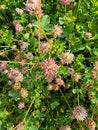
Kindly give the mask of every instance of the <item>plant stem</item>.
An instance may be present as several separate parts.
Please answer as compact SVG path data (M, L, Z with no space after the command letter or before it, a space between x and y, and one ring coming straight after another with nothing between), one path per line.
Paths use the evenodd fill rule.
M38 38L39 44L40 46L40 41L41 29L41 0L39 2L39 10L37 19L38 21ZM39 47L39 46L38 45L38 47Z
M6 61L0 60L0 62L5 62L15 64L22 64L33 65L33 63L26 63L14 61Z
M34 98L31 103L27 111L23 120L25 121L28 114L35 100L35 98Z
M72 113L72 110L65 96L62 92L60 88L60 92L64 99L70 110Z

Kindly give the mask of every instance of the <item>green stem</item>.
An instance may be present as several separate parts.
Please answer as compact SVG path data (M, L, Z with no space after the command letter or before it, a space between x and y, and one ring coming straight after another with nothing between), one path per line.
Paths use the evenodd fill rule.
M33 63L26 63L13 61L6 61L0 60L0 62L5 62L15 64L22 64L33 65Z
M60 88L60 92L64 99L70 110L72 113L72 110L65 96L62 92Z
M34 98L31 103L25 115L24 120L24 122L26 118L33 104L35 100L35 98Z
M81 2L81 0L79 0L78 3L78 9L79 9Z

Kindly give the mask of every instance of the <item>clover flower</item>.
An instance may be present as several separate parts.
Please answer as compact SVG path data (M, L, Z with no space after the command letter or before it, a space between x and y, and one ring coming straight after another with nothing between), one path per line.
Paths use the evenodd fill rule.
M19 8L16 8L15 10L18 14L22 15L23 14L23 10Z
M25 10L29 12L29 11L36 10L34 9L38 8L39 2L39 0L27 0L25 4L26 8L25 6Z
M34 59L33 58L33 56L31 52L29 52L26 54L26 58L30 60Z
M23 30L23 26L16 20L15 21L14 19L13 24L15 27L16 32L21 32Z
M22 50L26 50L28 48L29 44L28 42L22 42L20 46L20 47Z
M85 35L86 38L88 39L92 38L92 34L90 32L86 32Z
M56 83L58 86L62 86L65 87L65 83L64 82L61 78L62 77L58 77L57 79L56 77Z
M6 68L8 64L6 63L8 62L0 62L0 72L4 71Z
M96 126L96 125L95 121L91 118L87 118L85 121L86 124L89 129L90 130L95 130Z
M91 73L92 74L92 78L96 80L98 80L98 70L97 69L93 69Z
M70 4L72 0L61 0L61 4L64 5L69 5Z
M71 79L75 82L77 82L81 79L81 75L78 73L74 73L71 75Z
M19 68L12 68L8 71L7 76L8 74L8 78L12 79L16 82L21 81L23 80L23 76L22 73L17 69Z
M73 75L75 72L76 71L72 68L68 68L68 75Z
M65 126L61 126L60 125L59 130L71 130L71 127L67 125Z
M21 88L21 83L19 82L14 82L16 83L12 84L13 89L16 90L20 90Z
M97 72L98 70L98 61L95 61L93 67L94 65L94 68Z
M25 4L25 9L28 13L29 12L35 11L35 13L41 15L39 16L43 16L43 10L42 9L40 10L39 6L40 8L40 0L27 0L27 2Z
M59 90L59 86L56 84L50 84L47 86L47 90L51 90L49 91L54 90L56 91Z
M54 59L50 58L48 59L43 61L42 64L42 68L43 68L46 75L53 75L57 72L58 68L58 66L55 61Z
M54 30L51 32L54 37L60 37L62 33L62 26L58 25L54 25Z
M80 106L78 106L74 109L73 113L73 117L78 120L81 121L83 121L87 116L87 112L84 107Z
M39 48L42 53L48 53L50 49L50 46L48 42L41 42Z
M23 66L21 72L23 73L21 74L26 74L28 71L29 70L29 66Z
M95 61L93 65L93 69L91 73L93 79L98 80L98 61Z
M26 61L26 54L23 52L17 52L15 58L15 59L18 63L19 61L21 65L25 65L24 64Z
M50 58L45 60L42 62L42 67L44 71L47 81L49 77L51 80L53 79L55 74L57 71L59 67L58 66L54 60L55 59Z
M66 53L63 52L61 56L61 60L62 64L71 64L74 58L74 55L73 54L69 52L64 52Z
M20 92L20 96L24 98L26 98L28 96L28 92L26 88L21 88Z
M15 45L14 44L11 48L12 51L16 51L17 50L17 46Z
M21 109L25 108L25 103L21 101L21 102L18 103L18 108Z
M52 82L54 79L54 75L45 75L45 78L47 82Z

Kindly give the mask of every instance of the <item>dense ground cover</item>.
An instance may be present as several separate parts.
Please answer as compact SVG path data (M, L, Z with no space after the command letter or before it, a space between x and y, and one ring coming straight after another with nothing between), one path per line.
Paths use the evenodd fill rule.
M96 0L30 0L24 1L26 0L1 0L0 3L0 130L98 130L98 1Z

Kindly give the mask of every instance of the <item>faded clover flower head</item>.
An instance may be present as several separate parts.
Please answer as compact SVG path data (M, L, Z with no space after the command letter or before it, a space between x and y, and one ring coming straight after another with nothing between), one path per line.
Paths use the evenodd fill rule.
M17 46L15 45L14 45L10 48L14 51L18 50L17 49Z
M51 82L54 80L54 75L45 75L45 77L46 81L50 83Z
M68 75L73 75L75 72L76 71L72 68L69 68L68 71Z
M77 82L81 79L81 75L78 73L74 73L71 75L71 79L75 82Z
M24 36L25 39L28 39L30 35L29 33L25 33Z
M6 68L8 64L6 63L8 62L0 62L0 72L4 71Z
M54 59L50 58L45 60L42 62L42 67L44 71L46 78L47 80L50 76L51 81L54 77L54 76L58 69L59 68Z
M20 90L21 88L21 83L19 82L14 82L16 83L12 84L13 89L16 90Z
M19 63L23 66L26 60L26 56L24 52L20 52L16 53L15 60L22 63Z
M34 59L33 58L33 56L31 52L29 52L26 54L26 58L30 60Z
M15 10L18 14L22 15L23 14L23 10L19 8L16 8Z
M21 32L23 30L23 26L17 21L19 20L15 20L14 19L13 24L15 27L16 32Z
M60 126L59 129L60 130L72 130L70 126L68 125L64 126Z
M83 121L87 116L87 112L84 107L80 106L78 106L74 109L73 113L73 117L78 120L81 121Z
M48 53L50 49L50 46L48 42L41 42L39 48L42 53Z
M64 5L69 5L70 4L72 0L61 0L61 4Z
M21 102L18 103L18 108L21 109L25 108L25 103L21 101Z
M91 71L92 77L93 79L98 80L98 61L95 61L93 65L94 66L92 72Z
M94 69L93 69L91 73L92 74L92 78L96 80L98 80L98 70Z
M71 64L74 58L74 55L73 54L69 52L64 52L66 53L63 52L61 56L61 63L64 64Z
M61 77L57 77L59 78L56 78L56 82L58 86L62 86L65 87L65 84Z
M1 5L0 6L0 10L5 10L6 6L3 4Z
M51 90L49 91L54 90L56 91L59 90L59 86L56 84L50 84L47 86L47 90Z
M26 50L28 48L29 44L28 42L22 42L21 46L19 47L23 50Z
M98 70L98 61L95 61L93 67L94 65L94 68L97 72Z
M23 66L21 72L23 73L21 74L26 74L28 71L29 70L29 66Z
M87 118L85 121L86 124L89 129L90 130L95 130L96 126L96 125L95 121L91 118Z
M26 98L28 96L28 92L26 88L21 88L20 93L21 97Z
M86 32L85 35L86 38L88 39L92 38L92 34L90 32Z
M60 37L62 33L62 26L61 26L57 24L58 25L54 25L54 30L52 31L52 35L55 37Z
M23 80L23 76L22 73L17 69L19 68L11 68L8 72L7 74L8 78L12 79L16 82L21 81Z

